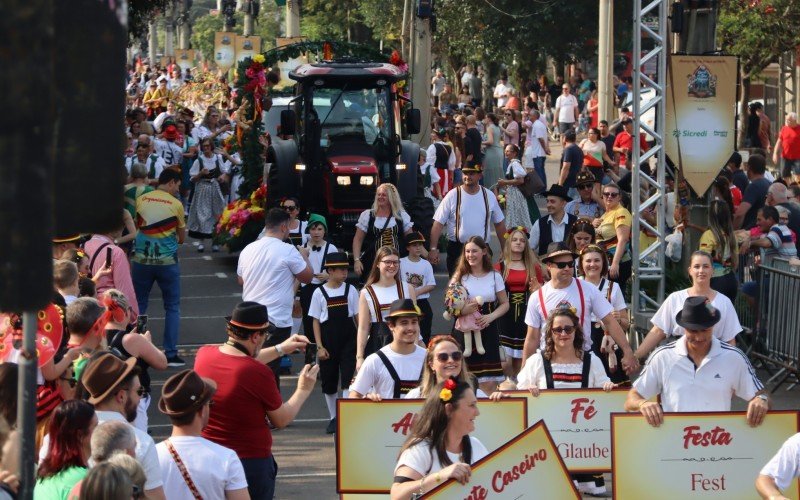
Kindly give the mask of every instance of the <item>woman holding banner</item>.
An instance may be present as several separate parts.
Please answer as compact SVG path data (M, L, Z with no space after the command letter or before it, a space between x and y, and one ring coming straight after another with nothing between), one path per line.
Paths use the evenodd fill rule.
M582 388L601 388L607 392L614 388L614 383L610 380L600 359L591 352L582 350L584 335L577 317L571 309L556 309L550 315L545 327L545 349L536 353L528 359L518 376L518 389L529 389L533 396L538 397L541 389ZM600 495L606 492L603 475L577 474L572 476L580 492L592 495Z
M471 385L452 376L438 384L428 396L422 409L414 421L410 435L402 447L395 470L391 494L392 500L405 500L425 493L451 478L464 485L469 482L471 474L470 465L487 455L488 451L480 441L470 435L475 429L475 419L479 414L476 397Z
M473 389L478 398L484 398L489 397L477 387L477 380L469 371L465 365L462 351L457 341L450 335L438 335L431 338L428 344L426 358L423 368L420 385L407 393L403 398L427 398L433 391L436 385L452 377L469 384Z

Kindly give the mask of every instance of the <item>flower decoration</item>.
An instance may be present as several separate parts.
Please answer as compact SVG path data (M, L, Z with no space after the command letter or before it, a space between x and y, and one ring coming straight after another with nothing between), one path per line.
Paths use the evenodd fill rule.
M264 64L265 60L265 56L261 54L255 54L257 55L253 56L253 61L259 64Z
M504 236L506 239L510 237L512 233L513 233L518 231L523 233L526 237L528 240L530 237L530 233L528 229L526 227L519 225L520 226L513 227L507 230L507 231Z
M439 396L442 401L446 403L451 400L453 395L452 392L456 387L456 383L451 379L449 379L444 382L444 385L440 392Z
M453 390L456 388L456 384L454 380L453 379L449 379L444 382L444 386L446 389Z

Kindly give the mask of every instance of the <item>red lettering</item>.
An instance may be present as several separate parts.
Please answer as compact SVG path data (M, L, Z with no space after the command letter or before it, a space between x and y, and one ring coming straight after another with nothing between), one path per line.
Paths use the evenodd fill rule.
M394 433L397 433L402 431L402 435L407 435L411 427L413 420L414 414L410 412L405 415L397 422L391 425Z
M488 496L488 490L481 485L475 485L472 489L468 496L464 500L485 500Z
M706 447L711 446L723 446L732 443L732 436L725 429L718 426L709 431L704 432L700 432L700 426L688 426L684 428L684 449L688 449L689 445Z
M722 491L726 490L725 483L725 479L724 475L718 478L706 478L702 475L704 474L695 473L691 474L692 491L702 490L703 491Z
M594 401L587 398L578 398L572 400L572 407L571 411L572 415L572 422L573 424L577 423L578 416L582 413L584 419L589 420L593 418L597 413L593 405Z
M531 456L526 454L524 460L517 465L513 466L510 471L496 471L493 476L492 483L492 487L495 492L500 493L510 484L520 479L522 475L532 470L536 467L536 462L547 460L547 453L545 449L541 449Z

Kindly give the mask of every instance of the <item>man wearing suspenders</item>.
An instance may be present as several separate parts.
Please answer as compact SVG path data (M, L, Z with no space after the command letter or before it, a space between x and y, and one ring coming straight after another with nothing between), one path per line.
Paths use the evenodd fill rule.
M426 355L426 350L417 344L420 335L419 322L422 312L411 299L398 299L391 304L390 311L386 318L394 340L366 358L350 388L349 398L367 398L377 401L388 398L399 399L418 384Z
M530 296L525 319L528 328L523 350L523 363L540 348L544 347L541 327L546 323L549 311L559 308L565 307L574 309L584 331L589 331L592 313L603 323L607 331L623 352L622 366L626 373L630 373L638 369L638 364L624 332L612 314L613 308L598 289L590 283L573 278L576 255L563 243L550 243L546 256L542 260L550 271L551 280ZM591 351L591 336L587 334L584 338L584 351Z
M451 276L461 255L464 243L474 236L481 236L488 245L490 237L489 233L490 223L494 225L496 234L502 245L506 231L503 213L494 193L478 184L483 172L480 164L462 167L463 181L462 186L447 193L434 214L434 219L430 235L431 249L429 253L429 261L434 265L439 264L439 251L437 245L443 229L447 227L447 271Z

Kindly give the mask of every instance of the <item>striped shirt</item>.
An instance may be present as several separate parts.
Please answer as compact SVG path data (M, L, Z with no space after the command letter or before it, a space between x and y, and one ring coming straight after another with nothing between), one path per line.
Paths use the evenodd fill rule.
M797 256L797 249L793 240L791 231L786 225L776 224L770 228L769 232L764 237L768 239L771 244L770 248L765 249L764 254L764 261L768 266L774 258L780 258L787 259Z

